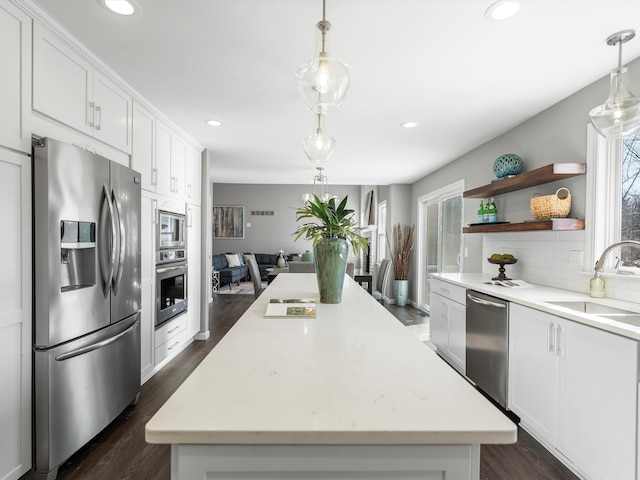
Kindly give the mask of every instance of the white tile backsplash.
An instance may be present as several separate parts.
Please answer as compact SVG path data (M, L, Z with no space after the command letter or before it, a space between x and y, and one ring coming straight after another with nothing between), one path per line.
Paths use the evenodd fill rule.
M585 231L545 231L543 232L512 232L483 234L483 258L488 258L494 253L512 253L518 260L518 264L505 266L507 277L524 280L529 282L588 294L593 267L585 265ZM632 302L640 303L640 276L604 275L606 297ZM482 273L498 276L498 267L484 260L482 264ZM582 264L571 262L577 255L582 257Z

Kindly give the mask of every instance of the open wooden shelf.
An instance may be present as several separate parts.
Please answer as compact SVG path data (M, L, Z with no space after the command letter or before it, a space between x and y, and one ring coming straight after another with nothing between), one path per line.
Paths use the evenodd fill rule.
M555 219L523 222L517 223L512 223L492 224L490 223L463 227L463 233L481 233L504 232L533 231L554 230L554 231L575 230L584 230L584 219L565 218Z
M462 197L469 198L485 198L518 190L575 176L584 174L586 171L586 163L555 163L537 169L526 172L473 189L465 191Z

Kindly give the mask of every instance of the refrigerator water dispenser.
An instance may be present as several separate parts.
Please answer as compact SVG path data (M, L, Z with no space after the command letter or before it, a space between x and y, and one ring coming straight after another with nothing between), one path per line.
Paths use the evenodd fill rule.
M70 221L60 221L61 249L60 259L61 265L61 292L94 286L96 282L96 263L95 222Z

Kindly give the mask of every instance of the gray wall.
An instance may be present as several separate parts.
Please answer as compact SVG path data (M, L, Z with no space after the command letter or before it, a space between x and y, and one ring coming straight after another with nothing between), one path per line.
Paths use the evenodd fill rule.
M274 185L252 184L231 184L213 183L213 206L245 206L245 239L226 239L214 238L212 248L213 254L232 252L276 253L281 249L288 253L301 253L308 249L312 249L311 243L303 239L294 242L294 233L297 227L295 210L303 205L300 199L304 192L313 192L313 185ZM360 186L330 185L329 192L343 198L348 195L348 207L355 210L355 220L360 219ZM274 211L273 216L252 216L251 211ZM210 236L212 236L212 225L210 225ZM215 170L211 174L215 180Z
M444 167L413 184L411 190L411 200L412 218L416 218L418 197L463 178L467 190L489 183L494 177L492 167L496 158L503 153L516 153L523 158L525 170L531 170L554 162L586 162L588 112L605 101L609 92L609 76L607 75L509 131L462 156ZM516 222L532 219L529 209L529 200L534 193L553 194L560 186L567 186L572 192L572 204L571 217L584 218L586 209L586 176L580 176L570 179L551 183L495 197L500 220ZM468 256L464 261L464 272L481 272L483 263L482 252L482 234L466 234L463 241L468 250ZM464 204L464 224L475 222L479 203L478 199L465 199ZM629 64L631 78L637 86L640 82L640 58ZM413 287L410 292L410 299L416 299ZM410 286L415 287L416 281L411 281Z

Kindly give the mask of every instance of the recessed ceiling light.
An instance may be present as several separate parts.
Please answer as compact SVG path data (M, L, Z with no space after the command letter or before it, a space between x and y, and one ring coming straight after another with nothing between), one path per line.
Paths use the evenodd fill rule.
M513 0L499 0L494 3L486 10L485 15L485 19L492 21L499 21L508 19L516 15L519 11L521 6L519 1Z
M132 0L98 0L98 2L110 10L118 14L123 15L132 15L140 10L139 6Z
M414 121L409 121L401 123L401 126L405 128L413 128L419 125L419 123Z
M211 126L222 126L223 124L221 121L212 119L207 119L209 120L205 120L205 124L206 123Z

